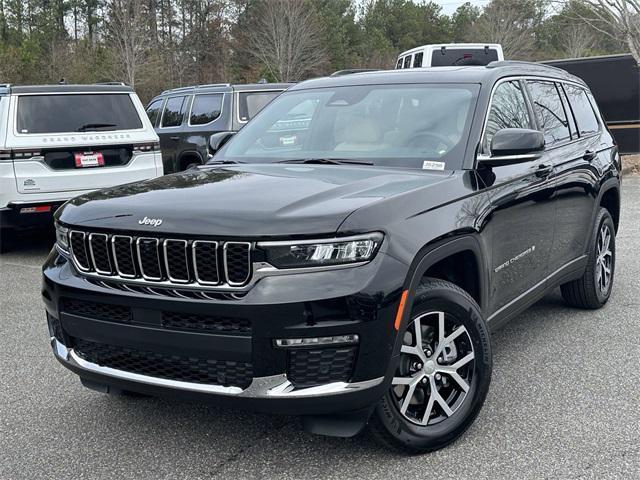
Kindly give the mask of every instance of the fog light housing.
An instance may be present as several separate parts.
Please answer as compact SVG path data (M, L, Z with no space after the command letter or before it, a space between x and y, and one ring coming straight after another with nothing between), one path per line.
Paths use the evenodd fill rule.
M356 334L344 334L346 335L341 335L317 337L298 338L280 339L275 339L273 344L277 347L282 348L292 348L309 347L326 346L349 345L355 345L359 343L359 336Z

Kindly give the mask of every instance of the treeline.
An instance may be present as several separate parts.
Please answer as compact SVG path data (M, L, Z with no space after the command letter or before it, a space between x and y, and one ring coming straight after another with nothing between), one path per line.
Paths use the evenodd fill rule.
M462 3L452 15L445 15L439 5L430 1L390 0L0 0L0 83L54 83L64 79L70 83L118 80L134 86L144 101L163 89L183 85L223 82L253 82L263 78L270 80L298 80L347 68L391 68L398 52L426 43L455 42L502 42L507 58L533 60L615 53L629 50L624 42L607 33L607 24L594 25L586 21L593 13L588 1L574 0L561 3L542 0L493 0L481 8L474 2Z

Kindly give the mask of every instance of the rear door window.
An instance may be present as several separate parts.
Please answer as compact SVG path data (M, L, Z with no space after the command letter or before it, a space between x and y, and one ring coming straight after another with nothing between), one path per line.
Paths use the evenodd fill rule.
M151 103L147 108L146 112L149 119L154 127L156 126L159 117L162 109L163 99L159 99Z
M247 122L252 118L275 98L281 94L281 91L266 91L262 92L240 92L238 95L238 113L240 122Z
M181 125L183 120L186 101L187 97L183 96L168 98L162 117L162 127L173 127Z
M142 121L128 93L112 94L91 93L85 94L22 95L18 97L17 110L17 132L21 134L39 134L77 132L130 130L143 128Z
M584 136L596 133L599 131L599 123L593 108L590 103L585 90L577 86L570 84L564 84L564 88L567 95L576 121L580 136Z
M555 83L544 81L527 81L531 95L534 109L540 128L544 134L546 147L566 142L571 138L568 120L561 99L559 92Z
M208 94L206 95L196 95L191 108L190 121L190 125L202 125L210 123L217 119L220 116L222 107L222 94Z

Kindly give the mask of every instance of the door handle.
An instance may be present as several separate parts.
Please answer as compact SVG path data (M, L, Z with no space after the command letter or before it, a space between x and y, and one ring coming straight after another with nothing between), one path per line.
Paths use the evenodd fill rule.
M591 161L594 160L597 154L595 151L590 150L586 150L583 156L583 159L587 161Z
M180 137L178 136L173 136L169 137L170 139L171 140L175 141L179 141Z
M538 165L538 167L535 172L536 176L543 178L548 177L551 173L553 169L553 164L549 163L543 163Z

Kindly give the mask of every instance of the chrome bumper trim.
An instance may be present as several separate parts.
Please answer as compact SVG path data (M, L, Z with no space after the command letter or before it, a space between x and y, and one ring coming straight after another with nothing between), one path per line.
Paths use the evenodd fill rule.
M336 382L318 386L300 389L296 389L287 378L285 374L254 378L251 384L244 390L239 387L228 387L217 385L202 384L172 380L138 374L102 366L87 361L78 356L74 351L52 337L51 342L56 357L65 363L86 371L116 378L150 385L177 389L187 391L250 398L309 398L354 392L363 390L377 386L383 382L384 377L354 383Z

